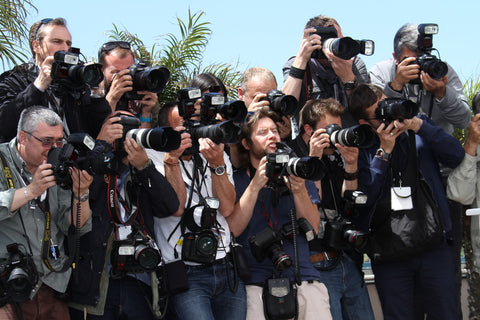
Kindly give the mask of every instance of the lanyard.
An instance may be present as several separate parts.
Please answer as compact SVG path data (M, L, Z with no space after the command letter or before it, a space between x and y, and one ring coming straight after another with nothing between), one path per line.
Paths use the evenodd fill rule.
M110 176L109 174L108 179L107 187L108 193L108 211L111 219L117 224L127 225L131 225L135 219L138 213L138 209L134 211L131 206L124 200L117 188L118 178L117 176ZM121 208L119 207L119 203L125 211L127 217L128 217L126 221L123 221L121 214Z

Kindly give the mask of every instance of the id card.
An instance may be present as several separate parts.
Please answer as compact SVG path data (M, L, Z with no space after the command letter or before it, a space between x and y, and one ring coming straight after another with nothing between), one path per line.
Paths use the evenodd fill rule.
M413 203L411 193L411 187L406 186L408 187L392 187L391 190L391 209L395 211L404 210L408 210L413 209Z

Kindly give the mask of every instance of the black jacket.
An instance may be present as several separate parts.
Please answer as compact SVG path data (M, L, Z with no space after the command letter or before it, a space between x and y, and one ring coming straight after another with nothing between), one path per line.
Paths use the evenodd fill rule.
M44 93L36 88L33 83L38 75L38 68L32 59L29 63L18 66L11 70L3 73L0 77L0 141L9 141L16 136L17 126L21 112L25 109L34 105L49 106L49 95L53 96L51 85ZM111 112L111 108L105 98L91 98L89 89L77 98L70 94L66 94L62 99L60 106L65 114L65 116L70 133L85 132L96 138L100 130L104 120Z
M81 237L79 257L76 270L72 275L70 286L71 302L95 306L99 302L100 294L100 283L105 261L111 258L106 256L109 239L114 229L114 224L108 213L108 187L103 176L96 176L90 190L90 202L92 213L92 231ZM140 213L137 217L137 221L143 224L148 234L153 237L153 217L161 218L171 215L178 210L179 202L176 193L165 177L161 174L152 165L143 170L136 171L135 175L136 189Z

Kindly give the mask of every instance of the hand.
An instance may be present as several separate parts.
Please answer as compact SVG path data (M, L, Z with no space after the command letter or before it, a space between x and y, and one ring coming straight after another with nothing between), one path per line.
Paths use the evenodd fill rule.
M44 160L41 165L39 165L33 176L32 182L29 185L29 192L33 193L34 198L41 196L47 189L55 185L56 185L55 177L53 174L53 170L51 169L52 165L48 163Z
M266 175L266 162L267 164L266 156L264 156L260 161L257 169L255 175L251 181L250 185L253 187L256 192L259 192L267 183L269 179Z
M315 34L316 30L315 28L308 28L304 30L299 50L297 54L294 62L294 66L300 69L305 69L310 58L313 52L313 51L322 49L321 41L321 37L317 34Z
M127 69L120 71L114 75L111 83L109 91L106 96L106 99L109 103L112 109L116 108L117 103L125 93L133 90L133 80L129 73L130 71Z
M52 81L51 72L52 64L54 60L54 56L49 56L45 58L45 59L39 67L40 69L39 75L37 77L34 82L34 85L38 88L44 91L49 87Z
M147 118L151 116L151 113L156 104L157 104L158 98L157 94L149 91L138 91L138 94L144 95L143 96L142 100L139 101L142 107L141 111L142 113L142 117L143 117Z
M144 148L138 145L135 140L130 138L126 138L124 142L124 146L125 150L127 153L127 159L131 165L137 169L138 170L142 170L145 166L147 163L149 159L146 152Z
M304 192L306 192L305 180L299 177L292 175L291 175L287 177L283 177L285 182L287 186L293 194L298 194Z
M391 85L392 88L397 91L400 91L404 88L402 87L411 80L417 79L419 75L420 69L419 65L415 63L409 64L413 62L417 59L414 57L408 57L404 59L404 60L397 64L395 77L392 82Z
M435 97L439 100L443 99L445 97L446 93L446 86L448 82L448 76L444 76L444 77L438 80L433 79L432 77L423 71L421 71L420 77L422 84L426 91L433 93Z
M349 167L350 168L355 167L356 169L357 165L359 152L359 149L356 147L343 146L337 143L335 146L338 150L342 156L345 162L345 167ZM349 170L349 172L353 172L351 171Z
M465 143L464 148L467 153L473 156L477 156L477 150L478 146L480 143L480 113L474 116L470 124L468 136Z
M404 130L405 129L400 128L396 128L394 122L392 122L387 126L386 127L385 123L381 123L377 129L377 134L380 140L380 148L384 148L385 152L390 153L393 151L396 139Z
M110 117L105 121L98 136L97 135L97 139L106 141L107 143L111 144L117 139L119 139L123 137L123 126L119 123L114 123L120 121L121 117Z
M72 180L72 191L76 197L79 197L84 194L88 192L90 186L93 181L93 177L85 170L80 170L77 168L69 168L69 170Z
M324 49L323 51L328 59L330 63L332 68L337 76L340 78L343 83L350 81L355 81L355 76L353 70L354 58L349 59L345 60L336 56L328 50Z
M181 135L181 143L178 149L172 151L167 153L165 153L165 159L171 158L175 159L175 161L179 159L182 155L185 150L191 147L192 147L192 143L191 136L188 132L185 132L185 127L181 126L175 128L176 131L182 132Z
M199 141L199 150L211 166L214 167L225 164L224 159L224 144L216 144L209 138L199 138L198 143Z
M411 118L413 119L404 119L401 123L398 119L394 121L394 126L395 126L397 130L401 130L402 132L408 130L413 130L416 134L420 128L423 123L423 119L416 117Z
M292 130L291 129L291 124L290 117L283 116L281 120L282 121L277 122L280 137L282 140L287 138L287 137L291 135Z
M262 93L256 94L252 101L248 107L248 111L251 112L255 112L257 109L262 108L269 108L269 102L268 100L264 100L260 101L261 99L266 98L267 95Z
M324 149L330 147L331 143L330 142L330 138L325 129L321 128L313 132L312 136L310 138L309 143L310 149L309 156L315 156L320 158L320 160L323 156Z

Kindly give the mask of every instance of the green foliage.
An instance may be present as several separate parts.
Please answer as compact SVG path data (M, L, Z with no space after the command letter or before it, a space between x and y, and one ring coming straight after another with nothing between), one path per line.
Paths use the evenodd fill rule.
M198 12L193 14L189 9L188 14L188 21L184 21L177 17L178 27L179 25L180 36L170 33L160 36L160 40L164 40L165 44L161 45L157 43L153 44L150 50L138 36L125 30L120 30L114 23L114 29L109 31L109 37L114 40L127 41L131 43L136 51L139 58L143 59L152 66L165 66L170 70L171 74L170 80L166 88L159 96L159 101L164 102L176 100L176 93L179 89L187 87L193 77L197 74L205 72L211 72L223 81L229 92L229 96L232 100L237 98L237 89L241 80L241 74L237 69L238 63L235 65L224 63L203 66L203 53L208 43L211 33L209 26L211 22L203 22L204 12Z
M463 87L463 91L467 99L470 106L471 108L473 98L476 93L480 91L480 78L475 79L471 78L464 83ZM461 129L455 128L453 134L462 144L466 141L465 140L468 135L468 128L464 129Z
M24 48L30 47L24 45L28 42L28 27L26 23L26 19L30 9L37 10L32 1L28 0L0 0L0 59L4 68L5 68L5 64L10 65L25 61L28 56L28 52Z

